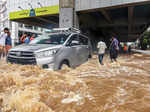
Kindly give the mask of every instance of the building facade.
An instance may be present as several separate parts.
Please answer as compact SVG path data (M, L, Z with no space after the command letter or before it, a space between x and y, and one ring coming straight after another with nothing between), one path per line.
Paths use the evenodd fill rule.
M7 2L5 1L0 1L0 32L2 32L5 27L10 27L9 14L8 15L7 5L6 7Z
M30 25L34 25L47 28L60 27L76 27L81 29L85 32L89 34L93 41L100 41L98 40L101 36L102 37L109 41L109 39L112 35L118 37L120 41L134 41L148 28L149 24L150 16L149 12L150 8L150 1L148 0L8 0L9 14L9 20Z
M34 8L34 9L37 8L46 7L55 6L59 4L59 0L7 0L9 9L9 12L15 12L19 11L26 10Z
M12 34L15 39L15 42L17 42L19 41L19 37L24 33L28 33L32 34L33 33L38 35L44 33L46 29L44 28L46 28L43 23L39 21L35 23L34 24L35 20L34 18L32 23L30 23L31 20L27 20L23 21L19 19L24 19L28 18L30 19L31 16L34 16L39 14L40 16L47 15L48 15L47 11L52 10L52 13L55 13L55 9L59 10L58 9L58 0L26 0L7 0L7 6L9 14L9 20L12 21L17 19L21 21L16 21L12 22L13 24L11 26L13 34ZM45 19L41 18L39 19L41 19L47 22ZM48 21L48 23L52 23L50 22ZM49 26L51 27L50 24ZM47 25L48 27L48 24Z
M9 8L9 12L10 20L21 19L26 18L30 18L34 16L34 17L39 16L49 15L54 14L58 14L59 8L59 0L7 0L7 3Z
M40 35L44 33L45 29L40 27L30 25L14 22L13 21L10 28L11 30L11 36L13 40L14 45L15 43L19 43L20 39L21 36L25 33L32 35L32 34L36 34L36 36Z
M45 32L44 31L45 29L43 28L31 25L29 25L21 23L10 21L10 17L9 14L11 10L14 11L14 7L13 2L16 0L11 0L12 2L10 5L9 2L10 4L9 0L5 1L0 1L0 32L3 32L3 30L6 26L7 27L10 29L12 41L13 45L16 45L14 44L19 42L19 38L22 34L26 33L39 35Z

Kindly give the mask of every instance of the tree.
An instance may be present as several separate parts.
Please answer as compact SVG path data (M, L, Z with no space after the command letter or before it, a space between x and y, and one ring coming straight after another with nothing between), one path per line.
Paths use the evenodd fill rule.
M144 50L146 50L148 45L150 45L150 31L145 31L143 34L141 39L140 40L141 49Z

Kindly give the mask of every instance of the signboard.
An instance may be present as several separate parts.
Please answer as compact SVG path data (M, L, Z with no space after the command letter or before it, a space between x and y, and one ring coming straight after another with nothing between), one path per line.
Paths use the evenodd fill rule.
M26 18L36 16L41 16L45 15L58 14L59 12L59 5L55 5L57 6L44 7L42 8L37 8L29 10L26 10L14 12L10 12L9 16L10 20L13 20L22 18Z

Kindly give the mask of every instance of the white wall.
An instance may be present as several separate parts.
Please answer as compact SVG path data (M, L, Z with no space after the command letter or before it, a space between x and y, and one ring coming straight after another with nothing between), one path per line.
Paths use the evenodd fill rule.
M40 5L38 5L38 2L40 2L42 6L42 7L51 6L58 5L59 4L59 0L7 0L7 6L9 10L9 12L19 11L22 10L18 8L19 6L24 9L31 9L31 7L27 4L30 3L31 4L33 8L40 8Z
M93 9L97 8L101 8L115 6L125 4L132 3L141 2L150 1L148 0L76 0L76 9L77 11L84 10Z

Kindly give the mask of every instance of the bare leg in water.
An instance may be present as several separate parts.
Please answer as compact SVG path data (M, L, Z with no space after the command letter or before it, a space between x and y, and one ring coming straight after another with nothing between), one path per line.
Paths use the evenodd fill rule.
M0 48L0 59L4 58L6 53L5 52L5 47L1 47L3 48Z

